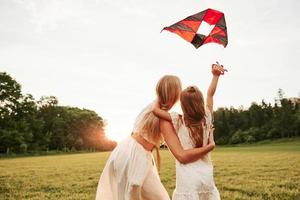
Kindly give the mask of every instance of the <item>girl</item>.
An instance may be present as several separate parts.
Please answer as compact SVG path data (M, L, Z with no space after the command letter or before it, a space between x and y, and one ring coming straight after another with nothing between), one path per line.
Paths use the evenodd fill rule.
M171 135L171 132L175 130L179 138L181 144L184 149L192 149L206 146L209 141L213 141L212 115L213 109L213 96L215 92L219 76L226 71L223 67L218 64L212 66L212 70L213 78L208 90L207 94L206 107L205 107L202 92L195 86L191 86L182 91L180 97L181 107L183 112L183 116L173 112L171 114L159 108L161 107L157 102L153 108L154 114L163 119L172 122L173 128L165 121L161 121L161 129L165 136ZM195 162L188 164L183 164L177 161L176 162L176 187L173 193L173 200L220 200L220 195L214 183L213 174L213 167L209 153Z
M153 163L152 150L159 145L162 140L159 124L159 118L152 113L153 104L149 104L137 117L132 135L120 143L118 145L111 154L104 168L100 178L97 190L96 197L97 200L169 200L168 194L161 182L156 167ZM157 97L163 109L168 110L178 101L181 90L181 83L178 77L169 75L166 75L159 80L156 89ZM176 135L172 133L166 141L175 157L185 163L194 161L202 157L214 148L214 142L212 141L205 147L183 150Z

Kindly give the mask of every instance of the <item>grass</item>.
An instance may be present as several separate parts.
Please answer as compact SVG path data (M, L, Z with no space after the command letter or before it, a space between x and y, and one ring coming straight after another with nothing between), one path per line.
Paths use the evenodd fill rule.
M217 147L212 156L215 168L215 181L223 200L243 200L296 200L300 199L300 139L292 141L272 142L264 144L257 144L252 146L246 145L235 147ZM43 156L5 159L0 159L0 200L12 199L94 199L97 185L101 172L109 155L109 151L104 153L87 153L64 155ZM175 166L173 158L168 151L161 151L162 165L160 174L163 183L171 196L175 184Z

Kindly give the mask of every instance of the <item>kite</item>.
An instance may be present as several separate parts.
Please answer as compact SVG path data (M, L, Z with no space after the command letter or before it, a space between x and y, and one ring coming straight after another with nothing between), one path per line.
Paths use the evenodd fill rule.
M196 49L203 45L209 43L216 43L224 46L224 48L227 46L228 42L227 34L227 30L224 13L210 8L203 11L188 17L170 26L163 28L163 30L167 30L171 32L175 33L187 41L193 44ZM211 30L207 35L200 32L202 23L204 27L206 22L210 27L215 26Z

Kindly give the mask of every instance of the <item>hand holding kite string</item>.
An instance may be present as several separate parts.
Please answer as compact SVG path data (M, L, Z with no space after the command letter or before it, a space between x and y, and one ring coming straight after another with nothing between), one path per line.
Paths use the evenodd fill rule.
M211 70L213 75L216 76L224 75L226 71L227 72L229 70L225 69L224 69L223 65L220 65L217 61L216 64L212 64L212 68Z

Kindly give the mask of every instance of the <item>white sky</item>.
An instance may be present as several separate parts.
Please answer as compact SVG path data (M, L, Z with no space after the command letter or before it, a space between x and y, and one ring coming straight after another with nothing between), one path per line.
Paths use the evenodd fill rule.
M269 0L265 1L257 0L246 1L228 0L200 0L196 1L186 0L153 0L149 1L133 0L0 0L0 70L8 72L22 85L24 92L33 94L36 99L43 95L53 95L58 97L61 105L69 105L94 110L109 122L107 130L109 137L119 140L130 134L135 117L141 109L155 98L155 85L159 78L165 74L174 74L180 77L184 87L191 84L197 84L205 93L211 78L210 64L218 59L230 70L221 80L215 97L215 106L241 106L247 107L254 101L260 102L263 98L272 104L278 88L282 88L288 97L298 96L300 91L299 77L300 71L297 58L300 54L299 42L300 26L300 0ZM174 34L167 32L160 33L161 29L197 12L204 10L208 7L224 11L228 29L229 43L226 49L216 44L209 44L197 49Z

